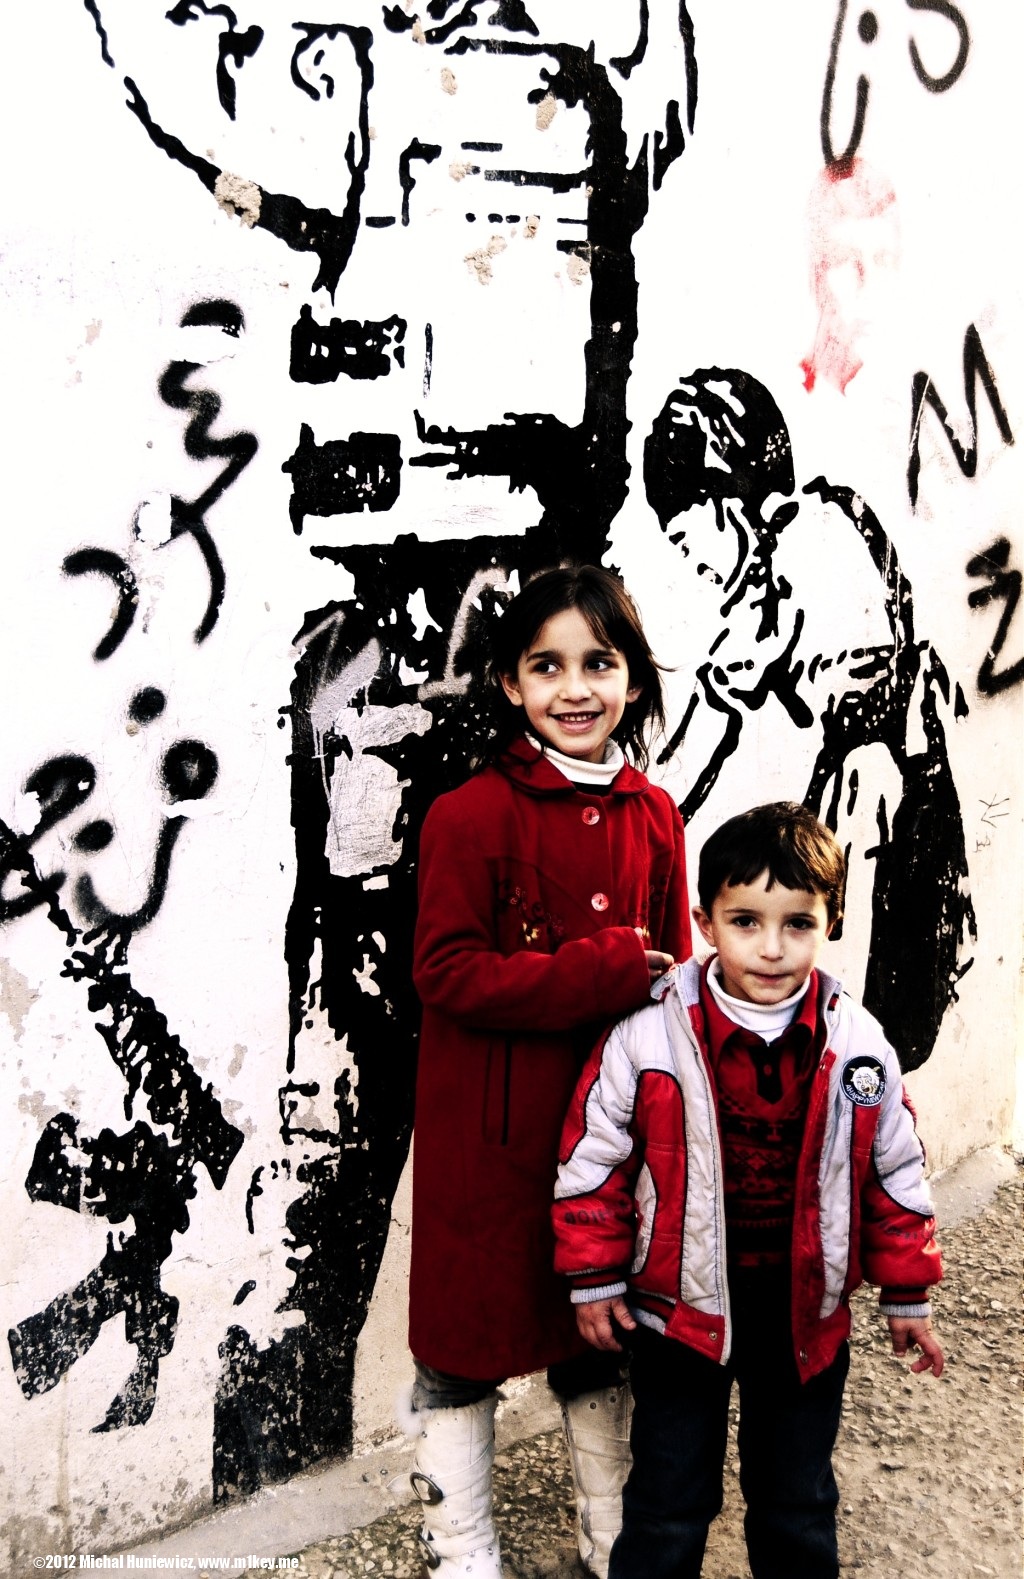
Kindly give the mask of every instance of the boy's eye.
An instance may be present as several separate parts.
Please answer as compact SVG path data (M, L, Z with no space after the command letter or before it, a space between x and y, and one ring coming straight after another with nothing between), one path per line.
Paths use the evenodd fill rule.
M790 924L794 929L801 931L811 930L815 927L815 923L812 918L802 917L791 919Z
M756 925L755 918L750 916L738 916L733 918L733 924L738 927L742 928L749 929Z

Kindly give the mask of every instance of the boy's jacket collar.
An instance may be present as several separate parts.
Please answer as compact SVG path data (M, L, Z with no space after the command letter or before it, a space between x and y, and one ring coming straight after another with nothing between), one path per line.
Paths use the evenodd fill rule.
M692 956L686 960L675 963L667 972L653 982L650 991L651 1000L660 1002L674 986L677 992L680 1002L688 1013L699 1001L699 990L701 975L712 956L700 958ZM831 1021L844 988L841 981L819 966L817 970L819 985L819 1003L827 1021Z

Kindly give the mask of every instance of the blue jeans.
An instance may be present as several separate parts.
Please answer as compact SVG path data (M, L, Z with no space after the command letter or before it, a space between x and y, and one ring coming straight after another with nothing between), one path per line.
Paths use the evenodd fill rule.
M633 1466L623 1496L623 1529L612 1550L608 1579L699 1579L710 1524L721 1508L730 1391L735 1378L740 1392L740 1482L746 1504L745 1535L753 1579L835 1579L839 1571L835 1521L838 1492L831 1465L849 1360L847 1344L827 1371L801 1384L792 1350L787 1273L780 1271L734 1275L730 1280L734 1327L732 1357L724 1368L677 1341L642 1327L632 1337L631 1377L634 1400L632 1435Z

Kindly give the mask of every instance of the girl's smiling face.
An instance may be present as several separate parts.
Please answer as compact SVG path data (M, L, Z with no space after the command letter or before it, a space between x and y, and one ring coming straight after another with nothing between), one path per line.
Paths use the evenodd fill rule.
M526 725L545 744L567 756L595 763L603 762L606 744L621 720L627 705L639 698L641 687L632 686L624 653L596 636L579 610L570 607L547 619L520 657L515 674L501 675L501 684L511 703L524 709Z

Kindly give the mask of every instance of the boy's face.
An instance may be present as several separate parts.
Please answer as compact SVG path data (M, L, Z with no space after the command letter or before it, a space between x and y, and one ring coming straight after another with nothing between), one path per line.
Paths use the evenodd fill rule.
M710 915L699 905L692 914L705 941L718 951L724 989L731 996L745 1002L763 1005L778 1004L794 994L806 981L831 930L825 895L787 888L776 882L768 889L766 871L749 884L723 885L712 904Z

